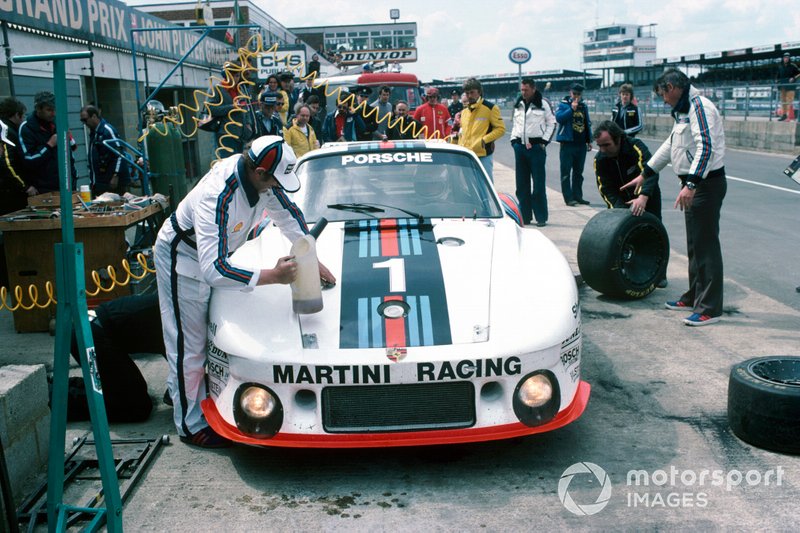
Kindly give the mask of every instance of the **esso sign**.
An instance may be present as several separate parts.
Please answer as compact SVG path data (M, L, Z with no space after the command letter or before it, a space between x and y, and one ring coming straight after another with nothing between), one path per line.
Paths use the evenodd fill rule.
M512 49L509 53L509 57L510 61L516 64L523 64L529 61L532 56L531 52L527 49L522 47Z

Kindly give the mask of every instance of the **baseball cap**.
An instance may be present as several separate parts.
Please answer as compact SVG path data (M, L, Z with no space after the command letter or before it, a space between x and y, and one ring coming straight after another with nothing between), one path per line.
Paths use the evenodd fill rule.
M276 178L281 187L288 192L295 192L299 190L300 182L294 171L297 162L297 158L291 146L285 143L283 138L279 136L263 136L254 140L247 154L255 165L265 170Z
M278 94L273 91L266 91L261 94L260 100L262 104L276 106Z
M574 83L570 86L570 90L577 93L581 93L584 92L584 86L579 83Z
M426 91L426 96L439 96L439 91L437 88L433 87L429 87Z

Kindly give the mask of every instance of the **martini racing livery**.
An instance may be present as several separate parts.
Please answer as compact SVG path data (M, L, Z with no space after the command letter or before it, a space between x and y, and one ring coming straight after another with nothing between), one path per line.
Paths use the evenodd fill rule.
M210 395L202 404L206 419L216 432L234 441L253 445L296 447L367 447L445 444L503 439L554 430L579 418L588 402L590 386L580 379L582 338L578 293L571 268L553 243L537 230L521 228L509 215L473 152L439 141L331 143L300 158L296 171L303 187L293 197L310 225L324 217L329 223L316 242L317 257L337 276L338 284L322 291L324 308L316 314L294 314L289 285L266 285L247 292L213 289L209 312L208 378ZM290 244L270 222L259 235L238 249L231 260L258 268L289 254Z

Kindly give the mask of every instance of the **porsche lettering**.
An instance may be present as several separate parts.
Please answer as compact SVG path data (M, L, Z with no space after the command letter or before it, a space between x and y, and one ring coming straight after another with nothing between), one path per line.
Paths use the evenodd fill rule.
M391 383L390 365L321 365L313 366L301 365L297 366L287 365L273 365L273 379L275 383L290 384L383 384Z
M342 166L346 166L349 164L354 164L361 165L366 164L389 163L405 163L410 162L429 163L433 162L431 153L419 152L408 152L406 153L400 152L388 153L379 153L344 155L340 158Z
M438 381L508 375L517 375L521 373L521 360L517 357L478 360L464 360L456 362L444 361L440 363L425 362L417 363L417 382Z

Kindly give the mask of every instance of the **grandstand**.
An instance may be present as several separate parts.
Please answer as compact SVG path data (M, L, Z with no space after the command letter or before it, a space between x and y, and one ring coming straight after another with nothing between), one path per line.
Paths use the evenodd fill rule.
M549 98L560 97L567 93L571 84L579 82L589 89L597 89L601 87L602 78L598 75L572 70L551 70L543 71L522 72L522 78L531 78L535 80L540 90ZM474 75L482 84L485 98L499 102L516 98L519 93L519 73L507 73L483 75ZM463 76L441 80L435 79L426 85L438 88L445 99L454 90L460 91L465 80L474 76ZM549 89L545 89L549 83Z

